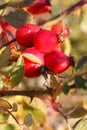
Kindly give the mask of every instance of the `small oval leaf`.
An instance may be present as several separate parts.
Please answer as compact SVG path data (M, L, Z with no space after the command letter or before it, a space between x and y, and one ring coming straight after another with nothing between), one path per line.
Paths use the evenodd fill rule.
M1 98L0 99L0 107L6 109L12 109L12 105L7 101Z
M39 64L41 64L41 60L39 58L32 54L26 53L22 54L24 57L32 62Z
M66 82L63 86L63 90L64 94L68 94L68 93L70 89L70 87Z
M13 111L16 112L17 112L18 108L18 107L16 103L13 103Z
M82 57L80 60L79 60L77 65L76 68L77 70L81 68L82 68L82 67L86 62L87 64L87 56Z
M32 125L33 125L34 122L33 121L32 115L30 114L26 115L26 116L24 120L24 124L28 127Z
M85 83L85 79L84 79L80 76L76 76L75 79L75 84L77 88L87 89L86 88Z

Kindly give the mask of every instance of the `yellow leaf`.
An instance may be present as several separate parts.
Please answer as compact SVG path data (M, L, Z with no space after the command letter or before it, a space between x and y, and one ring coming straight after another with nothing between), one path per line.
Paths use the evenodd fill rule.
M32 62L39 64L41 64L42 63L40 59L34 55L33 54L25 53L21 55L25 56L24 57Z
M0 108L9 109L13 108L12 107L11 104L7 101L1 98L0 99Z

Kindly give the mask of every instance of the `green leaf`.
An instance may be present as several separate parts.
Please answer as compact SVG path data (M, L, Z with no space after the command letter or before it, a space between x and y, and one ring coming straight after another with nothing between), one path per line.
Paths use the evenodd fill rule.
M68 94L68 93L70 89L70 87L66 82L63 86L63 90L64 94Z
M17 62L14 67L14 68L11 73L10 75L11 85L14 86L18 85L21 81L24 75L24 65L23 58L24 57L20 56Z
M14 12L10 12L9 14L4 16L4 18L8 23L17 28L25 24L26 23L28 23L26 22L28 17L28 20L30 16L29 13L25 12L27 11L21 10L15 10ZM27 22L29 23L29 21ZM15 20L14 21L14 19L15 19Z
M73 112L69 114L69 117L74 118L79 118L85 116L87 114L87 110L83 108L83 104L81 102L74 110Z
M16 103L13 103L13 111L16 112L18 111L18 107Z
M87 119L84 119L82 120L78 123L77 124L74 130L87 130Z
M9 59L11 54L10 48L8 47L2 47L4 48L0 49L0 67L4 67L9 63Z
M9 116L9 114L3 113L5 114L0 114L0 122L4 122L8 120Z
M80 76L76 76L75 79L75 84L77 88L87 89L86 88L85 83L85 79L84 79Z
M14 68L15 66L15 62L10 65L5 67L4 66L1 70L1 72L4 76L6 74L10 74Z
M24 124L28 127L32 125L33 125L34 122L33 121L32 115L31 114L27 114L24 120Z
M81 58L78 62L77 67L76 65L76 70L77 70L83 67L83 66L87 61L87 56L85 56Z
M33 107L32 112L33 115L40 125L43 125L45 123L46 119L45 115L42 110L34 108Z
M19 130L15 125L11 124L2 124L4 125L0 125L0 130Z
M46 117L43 111L40 109L35 108L31 106L28 107L30 108L28 108L30 112L31 115L32 113L32 117L41 125L43 125L45 123L46 119Z

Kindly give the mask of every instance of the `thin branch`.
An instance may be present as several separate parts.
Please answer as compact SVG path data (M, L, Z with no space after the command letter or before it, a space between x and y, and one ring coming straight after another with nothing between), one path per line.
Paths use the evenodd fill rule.
M47 26L48 25L49 26L54 22L57 20L59 20L60 17L61 19L61 15L63 17L68 15L74 11L76 11L76 10L81 8L83 5L87 4L87 0L80 0L79 2L73 5L67 9L62 12L60 13L62 14L59 14L46 21L39 24L39 25L43 26Z
M11 43L16 41L16 38L13 39L5 44L3 44L0 48L0 49L11 44Z
M16 95L20 96L18 95L22 96L33 97L41 95L52 95L53 93L53 89L49 88L50 89L42 90L18 90L20 91L14 90L9 90L2 92L0 92L0 96L2 97L5 96L16 96L14 95L18 96Z

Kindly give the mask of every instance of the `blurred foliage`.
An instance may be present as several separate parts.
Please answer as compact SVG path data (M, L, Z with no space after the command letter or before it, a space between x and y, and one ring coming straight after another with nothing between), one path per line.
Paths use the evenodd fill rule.
M62 80L64 84L60 89L58 88L59 92L57 96L57 100L62 106L61 110L67 117L71 118L80 118L80 120L75 122L76 123L74 126L74 130L86 130L87 128L87 119L82 119L86 114L87 116L87 6L86 4L83 8L76 10L78 11L73 12L69 15L64 17L61 16L61 21L70 28L71 34L69 38L68 40L67 38L62 48L62 49L67 55L71 55L75 57L75 67L77 68L73 68L73 74L69 77L70 70L66 73L68 73L68 79L67 76L64 72L65 78L61 78L63 76L53 79L51 76L51 80L50 83L53 88L57 88L61 80ZM41 130L43 125L44 130L59 130L58 128L61 121L61 114L55 113L52 109L47 107L40 99L36 98L35 97L31 103L31 101L33 97L29 98L27 96L27 98L19 96L15 96L13 97L6 97L6 100L0 99L0 118L1 122L0 129L5 130L9 130L24 129L29 130L27 129L36 130ZM59 14L64 10L68 8L77 2L79 1L77 0L73 1L73 0L68 1L64 0L52 0L51 2L53 7L53 11L52 14L42 14L38 16L33 16L25 11L24 9L11 8L7 7L4 11L1 8L0 12L8 23L9 23L15 27L19 27L27 23L35 23L39 25L41 22L45 22L51 18ZM17 63L15 62L7 67L3 68L8 64L9 57L11 52L10 53L9 47L5 47L0 50L0 67L3 67L1 71L2 75L11 73L11 81L12 85L17 87L13 87L13 91L15 89L17 90L22 89L42 89L44 81L43 81L42 77L33 79L23 79L23 72L24 74L23 65L23 60L21 56L18 60ZM7 82L5 80L2 76L0 79L0 89L4 90L3 89ZM22 122L21 126L12 116L9 116L8 109L13 109L13 111L11 111L14 115L18 121ZM74 119L73 120L71 123L70 121L71 127L74 123ZM1 0L0 5L1 5L3 1L6 2L5 0ZM16 103L16 106L12 106L13 103ZM16 108L13 107L18 107L18 108L16 113ZM18 83L22 80L21 84ZM44 29L44 25L40 25L43 27ZM9 89L8 85L7 83L7 88ZM64 121L63 124L61 124L65 126ZM67 130L71 130L68 127ZM32 3L34 1L31 1L31 5ZM48 28L50 29L52 25ZM54 24L54 21L51 23ZM24 119L24 123L23 121L22 119ZM58 22L57 20L56 23ZM85 108L84 106L85 103Z

